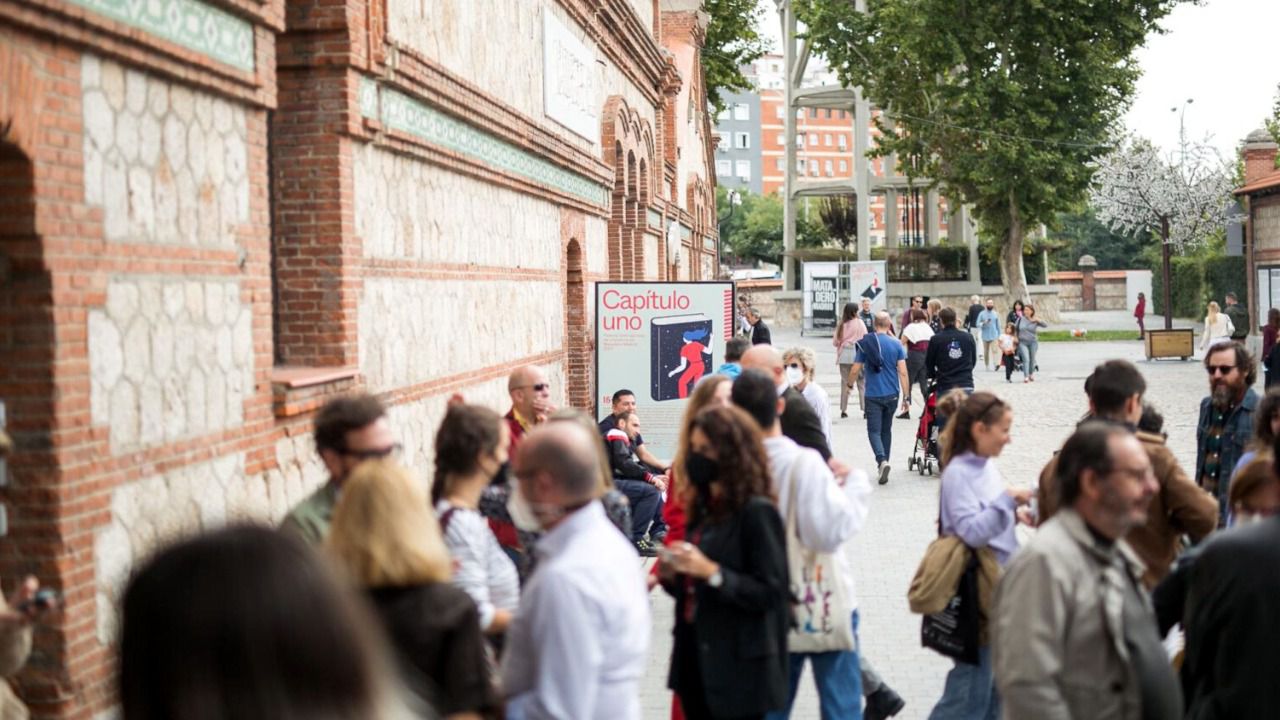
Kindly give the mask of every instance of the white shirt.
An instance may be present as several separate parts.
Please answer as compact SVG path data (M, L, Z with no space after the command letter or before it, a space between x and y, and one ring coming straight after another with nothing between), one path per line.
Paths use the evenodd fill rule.
M843 561L845 571L843 575L846 594L851 607L857 608L851 552L848 541L863 528L868 512L868 499L872 490L866 474L860 470L851 471L842 488L835 480L829 468L817 451L799 446L789 438L779 436L766 438L764 444L769 458L774 491L778 498L779 512L785 520L789 507L792 477L797 483L796 530L802 546L814 551L832 554Z
M443 498L436 506L437 515L443 520L444 514L454 507L443 537L454 562L453 584L471 595L478 608L481 630L488 628L497 610L513 611L518 607L519 593L519 581L516 569L510 558L503 552L487 522L477 511L453 506Z
M507 646L502 668L502 685L509 699L508 718L583 720L640 720L639 683L645 671L651 631L650 607L641 565L632 546L606 517L600 502L592 502L574 512L539 540L536 550L540 560L522 594L518 613L507 634Z
M926 341L932 338L934 334L932 329L926 321L910 323L903 331L902 336L908 343L913 344Z
M814 381L809 381L801 394L812 407L820 422L829 450L834 448L832 432L832 426L829 407L830 403L829 396L823 387Z

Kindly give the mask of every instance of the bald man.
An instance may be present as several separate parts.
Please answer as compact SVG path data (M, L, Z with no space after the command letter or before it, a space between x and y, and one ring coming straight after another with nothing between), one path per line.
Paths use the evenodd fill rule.
M639 684L647 665L651 618L645 583L633 549L607 517L596 495L599 485L598 437L574 423L553 423L531 430L512 460L519 487L514 501L546 531L538 543L539 567L524 587L518 612L507 634L501 678L511 716L531 718L573 718L587 720L640 720Z
M783 435L791 439L799 445L817 450L825 461L831 461L832 454L820 421L813 409L800 393L789 385L785 379L782 355L778 350L770 345L755 345L742 356L741 363L743 370L754 369L761 370L773 377L775 385L779 388L779 394L785 401L785 408L780 418Z
M516 368L508 377L508 390L512 403L512 408L505 416L510 431L511 449L513 453L523 438L534 426L544 422L547 416L555 409L550 400L550 385L545 372L540 367L529 365Z

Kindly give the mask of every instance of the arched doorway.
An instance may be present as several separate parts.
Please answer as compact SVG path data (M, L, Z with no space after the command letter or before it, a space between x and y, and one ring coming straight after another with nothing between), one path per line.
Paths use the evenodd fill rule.
M568 398L571 405L594 414L593 395L593 371L589 347L589 333L585 277L585 265L579 240L575 238L568 242L565 259L566 276L565 282L566 342L567 358Z
M51 283L36 228L34 168L30 159L17 145L4 139L4 128L0 127L0 402L4 403L5 429L14 445L0 493L8 530L0 544L0 576L7 582L24 575L35 574L43 583L60 589L61 579L56 559L59 550L57 530L57 466L52 438L55 394L53 372L55 345ZM19 683L29 701L48 695L45 684L58 685L57 676L64 672L56 650L62 643L50 630L38 629L35 647Z

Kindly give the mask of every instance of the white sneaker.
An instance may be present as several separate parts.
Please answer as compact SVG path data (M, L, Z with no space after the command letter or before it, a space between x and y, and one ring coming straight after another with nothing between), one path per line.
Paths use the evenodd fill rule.
M890 466L888 462L880 462L878 469L879 476L878 480L878 484L882 485L887 484L889 480Z

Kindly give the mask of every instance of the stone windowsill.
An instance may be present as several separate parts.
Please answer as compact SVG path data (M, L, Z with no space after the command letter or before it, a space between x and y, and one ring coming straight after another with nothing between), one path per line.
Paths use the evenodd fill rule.
M349 392L356 388L359 372L357 368L291 366L275 366L270 375L272 390L274 415L279 418L286 418L311 412L317 409L331 397Z

